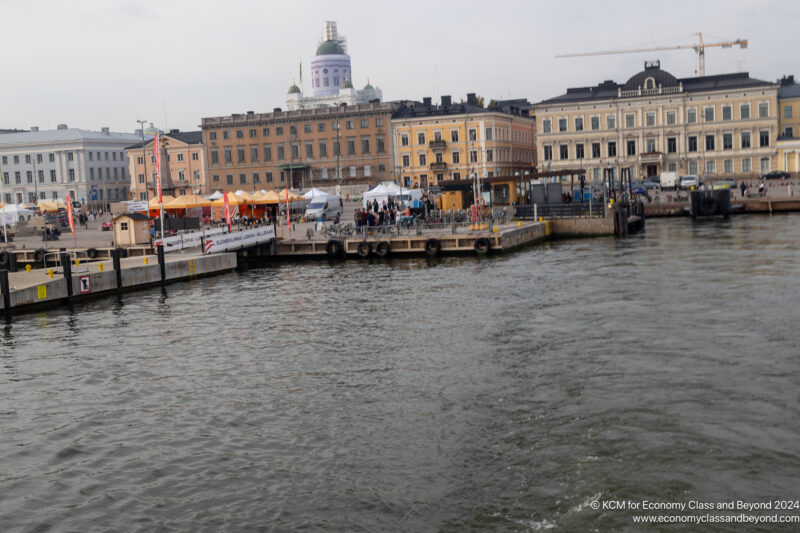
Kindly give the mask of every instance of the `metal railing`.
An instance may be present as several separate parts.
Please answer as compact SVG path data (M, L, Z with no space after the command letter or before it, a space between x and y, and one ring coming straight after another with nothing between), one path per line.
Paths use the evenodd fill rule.
M572 202L574 203L556 204L532 204L515 206L515 217L519 219L535 219L538 217L549 219L564 218L587 217L604 217L603 204L596 202Z

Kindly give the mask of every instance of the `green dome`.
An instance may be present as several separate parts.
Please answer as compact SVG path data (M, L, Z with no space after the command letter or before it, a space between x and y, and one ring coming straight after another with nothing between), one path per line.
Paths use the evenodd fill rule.
M288 91L288 94L300 94L301 92L298 86L297 85L293 83L290 87Z
M364 86L364 90L373 90L374 88L368 81L366 85Z
M316 54L317 56L326 55L344 55L345 51L341 45L335 41L327 40L320 44L317 50Z
M348 78L344 78L346 79L342 82L341 87L343 89L352 89L353 87L352 83L351 82Z

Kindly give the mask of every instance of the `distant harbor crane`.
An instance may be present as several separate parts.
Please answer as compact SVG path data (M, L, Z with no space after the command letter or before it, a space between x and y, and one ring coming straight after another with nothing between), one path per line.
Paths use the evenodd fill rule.
M622 49L566 54L560 54L554 57L559 58L604 55L620 54L666 50L687 49L692 49L698 54L699 66L697 73L700 77L705 76L705 47L712 47L732 48L736 44L742 49L748 48L748 39L738 39L731 41L724 41L712 43L704 43L702 33L698 32L696 35L698 39L697 43L681 45L661 46L642 48Z

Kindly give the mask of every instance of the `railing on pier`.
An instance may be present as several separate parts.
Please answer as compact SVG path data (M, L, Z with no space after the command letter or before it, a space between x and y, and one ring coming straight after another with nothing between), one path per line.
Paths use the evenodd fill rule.
M572 202L574 203L556 204L519 205L515 207L515 215L517 219L534 219L538 217L549 219L559 218L594 217L602 218L604 215L603 205L598 202Z

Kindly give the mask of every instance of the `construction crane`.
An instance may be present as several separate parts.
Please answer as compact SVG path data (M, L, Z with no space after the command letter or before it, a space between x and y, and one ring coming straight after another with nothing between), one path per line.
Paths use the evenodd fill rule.
M748 39L738 39L731 41L726 41L711 43L704 43L702 33L698 32L696 35L698 39L698 43L683 45L661 46L644 48L609 50L591 52L555 55L556 58L620 54L666 50L687 49L692 49L698 54L699 66L698 72L699 76L705 76L705 47L712 47L732 48L736 44L742 49L748 48Z

